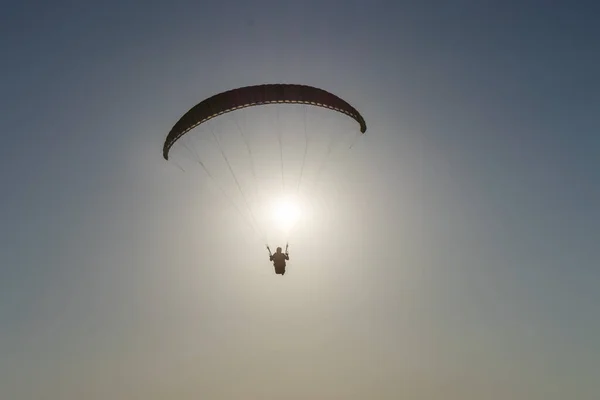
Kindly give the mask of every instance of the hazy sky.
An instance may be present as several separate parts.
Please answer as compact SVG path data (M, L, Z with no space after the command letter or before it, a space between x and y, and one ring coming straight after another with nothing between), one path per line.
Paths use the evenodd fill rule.
M5 2L0 17L1 74L0 227L0 398L17 400L192 399L403 399L411 400L600 399L600 266L598 255L600 236L600 6L591 1L248 1L106 1L98 2ZM330 189L317 192L322 206L315 222L291 237L291 259L286 276L275 276L262 243L205 177L191 178L161 158L163 140L174 122L190 107L207 96L232 88L266 82L302 83L322 87L348 100L363 113L369 128L331 177Z

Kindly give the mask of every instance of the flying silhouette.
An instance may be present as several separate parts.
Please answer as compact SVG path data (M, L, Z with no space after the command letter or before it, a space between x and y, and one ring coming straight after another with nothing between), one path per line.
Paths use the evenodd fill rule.
M281 247L277 247L275 255L271 253L271 250L267 244L267 247L269 254L269 258L273 263L275 270L275 274L285 275L286 264L286 260L289 260L288 245L286 243L286 250L284 254Z

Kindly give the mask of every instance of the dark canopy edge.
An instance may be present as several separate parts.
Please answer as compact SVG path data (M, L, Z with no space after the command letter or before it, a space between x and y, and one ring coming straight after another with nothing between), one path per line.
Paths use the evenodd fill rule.
M204 100L189 110L173 127L167 136L163 148L163 156L167 161L170 149L176 141L186 133L201 124L220 115L243 108L267 104L301 104L317 106L337 111L347 115L359 122L361 133L366 133L366 121L357 110L344 100L322 89L304 85L290 84L265 84L263 85L249 86L231 90L217 94Z

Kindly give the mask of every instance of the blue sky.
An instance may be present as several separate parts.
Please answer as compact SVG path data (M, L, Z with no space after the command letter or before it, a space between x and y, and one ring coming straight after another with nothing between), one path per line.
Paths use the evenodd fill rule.
M289 2L276 1L164 2L14 2L4 5L0 23L1 66L0 235L0 397L15 399L320 398L439 399L596 399L600 394L596 379L600 371L600 272L596 246L600 237L600 78L600 6L586 1L330 1ZM369 127L317 197L324 204L315 223L291 238L291 259L286 277L274 276L263 246L206 178L190 178L161 158L163 140L174 122L193 104L222 90L265 82L303 83L328 89L360 109Z

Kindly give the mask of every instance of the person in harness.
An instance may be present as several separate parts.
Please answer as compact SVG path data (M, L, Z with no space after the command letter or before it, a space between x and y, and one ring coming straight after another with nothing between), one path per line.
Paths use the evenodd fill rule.
M270 249L268 245L267 246L269 253L269 258L273 263L275 269L275 273L283 276L285 273L286 264L286 260L289 260L288 248L288 244L286 244L286 250L284 254L281 247L277 247L275 254L272 254Z

